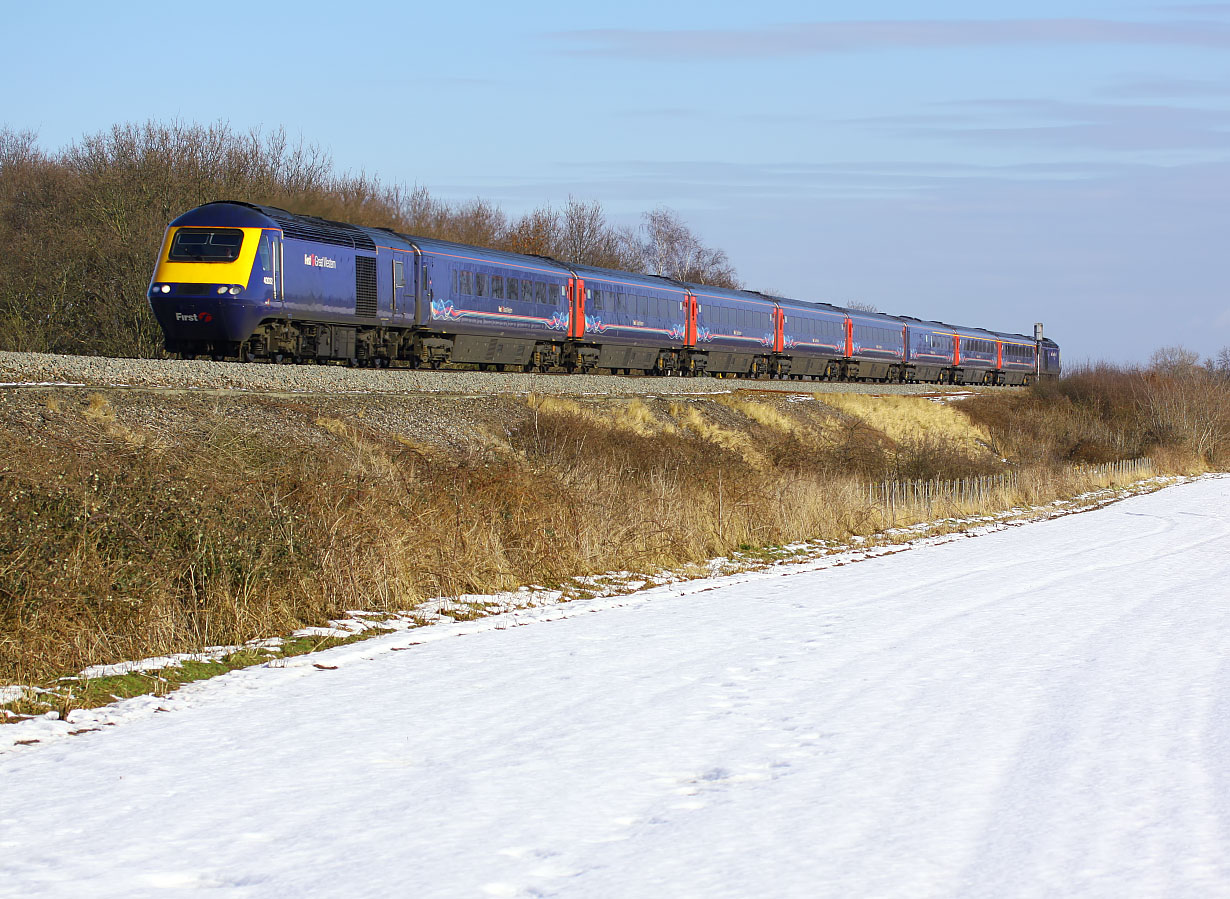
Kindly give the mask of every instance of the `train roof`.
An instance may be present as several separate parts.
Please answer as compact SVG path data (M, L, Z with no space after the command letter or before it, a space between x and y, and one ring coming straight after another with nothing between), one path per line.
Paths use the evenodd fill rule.
M268 213L274 209L236 201L219 201L204 204L196 207L182 214L170 222L170 227L194 226L255 227L259 228L276 227L277 223Z
M697 282L679 282L698 297L705 297L730 300L740 302L750 302L772 306L776 304L776 298L755 292L738 288L728 288L702 284Z
M886 321L901 324L902 322L900 317L886 313L866 311L837 306L838 309L853 320L857 320L863 322L877 322L882 323Z
M458 243L441 239L401 234L389 231L390 236L399 237L426 253L486 264L523 268L533 270L549 270L566 277L570 272L570 267L564 263L546 256L522 254Z
M803 310L845 316L846 311L832 304L802 300L774 295L766 294L758 294L782 305L784 309Z
M589 265L568 263L567 266L581 278L586 280L595 279L612 281L617 283L640 286L656 290L665 290L682 293L686 288L684 284L664 276L649 274L635 273Z

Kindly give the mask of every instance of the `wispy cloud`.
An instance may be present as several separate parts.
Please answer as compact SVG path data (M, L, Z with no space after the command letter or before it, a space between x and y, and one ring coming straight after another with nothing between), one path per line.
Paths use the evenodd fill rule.
M956 192L1013 191L1031 194L1040 190L1067 190L1082 184L1095 193L1101 184L1156 180L1159 172L1194 171L1205 173L1205 187L1227 184L1230 165L1165 167L1136 164L1079 162L1014 165L987 165L906 161L812 163L808 162L745 164L696 159L674 162L641 160L553 164L548 172L520 173L515 177L494 173L478 180L483 194L515 208L539 205L545 197L615 197L607 211L618 214L640 211L660 203L687 208L708 208L736 202L738 198L763 204L827 201L835 199L898 201L903 198L951 196ZM463 198L474 195L475 180L460 184L434 184L432 190L445 196Z
M1218 49L1230 48L1230 23L1203 21L1135 22L1098 19L1058 18L1054 19L815 22L745 29L667 30L599 29L553 33L548 36L567 44L567 53L632 58L765 58L820 55L856 51L911 48L932 49L971 46L1127 44L1179 46Z
M1214 16L1223 15L1230 16L1230 3L1206 3L1202 4L1186 4L1164 7L1163 12L1199 16Z
M1230 84L1224 82L1190 79L1160 78L1142 78L1108 87L1100 92L1103 97L1122 99L1155 98L1197 99L1230 97Z
M872 117L849 121L899 137L936 138L986 144L1120 151L1218 151L1221 156L1230 144L1230 111L1158 104L1115 104L1081 103L1049 100L990 99L936 104L933 113Z

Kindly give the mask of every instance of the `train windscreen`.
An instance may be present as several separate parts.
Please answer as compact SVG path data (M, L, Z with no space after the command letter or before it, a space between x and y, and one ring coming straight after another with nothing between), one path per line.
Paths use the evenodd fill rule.
M243 240L243 232L237 229L181 228L174 236L168 257L170 262L231 262L238 258Z

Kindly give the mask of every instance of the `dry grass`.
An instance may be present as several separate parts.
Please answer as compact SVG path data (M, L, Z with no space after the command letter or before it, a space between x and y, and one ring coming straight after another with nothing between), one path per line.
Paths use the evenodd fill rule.
M530 394L527 398L527 405L536 414L564 416L585 422L589 426L616 431L621 431L647 438L662 433L673 433L675 429L668 419L664 419L657 415L642 401L637 399L596 404L585 404L563 397L547 395Z
M846 415L856 417L898 444L906 444L922 440L938 441L960 449L971 456L984 453L991 442L990 436L984 428L974 423L953 404L920 397L888 395L844 394L818 394L816 399Z
M825 404L749 394L716 400L486 399L485 411L464 427L441 405L448 429L420 416L411 427L397 398L332 399L327 404L242 396L222 400L100 391L84 397L67 392L0 397L0 682L36 683L92 665L247 641L321 623L345 610L401 611L434 597L558 583L577 575L679 568L734 551L818 539L842 540L942 516L962 516L1067 496L1099 485L1100 476L1066 466L1073 440L1106 454L1118 439L1123 457L1141 455L1135 417L1116 423L1116 404L1091 412L1088 399L1023 392L974 400L959 407L855 399L836 414ZM968 477L1001 473L1005 464L977 444L983 440L1014 461L1015 487L968 502L901 503L890 509L867 502L866 482L903 477ZM1151 447L1171 469L1191 459L1182 446L1156 443Z
M724 426L706 417L696 406L682 403L672 403L670 407L671 414L687 432L708 443L712 443L721 450L735 455L751 468L762 471L771 467L771 461L755 447L751 435L744 430L738 430Z

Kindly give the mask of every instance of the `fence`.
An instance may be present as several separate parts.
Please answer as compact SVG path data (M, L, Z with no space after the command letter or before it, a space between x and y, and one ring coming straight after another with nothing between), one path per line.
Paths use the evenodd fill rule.
M889 521L895 520L899 510L931 514L936 507L965 508L985 505L997 495L1015 494L1020 486L1020 474L1014 470L997 475L944 480L887 481L866 486L869 506L882 508ZM1060 476L1078 483L1096 481L1136 480L1151 476L1154 471L1152 460L1147 457L1100 464L1080 464L1068 466Z

